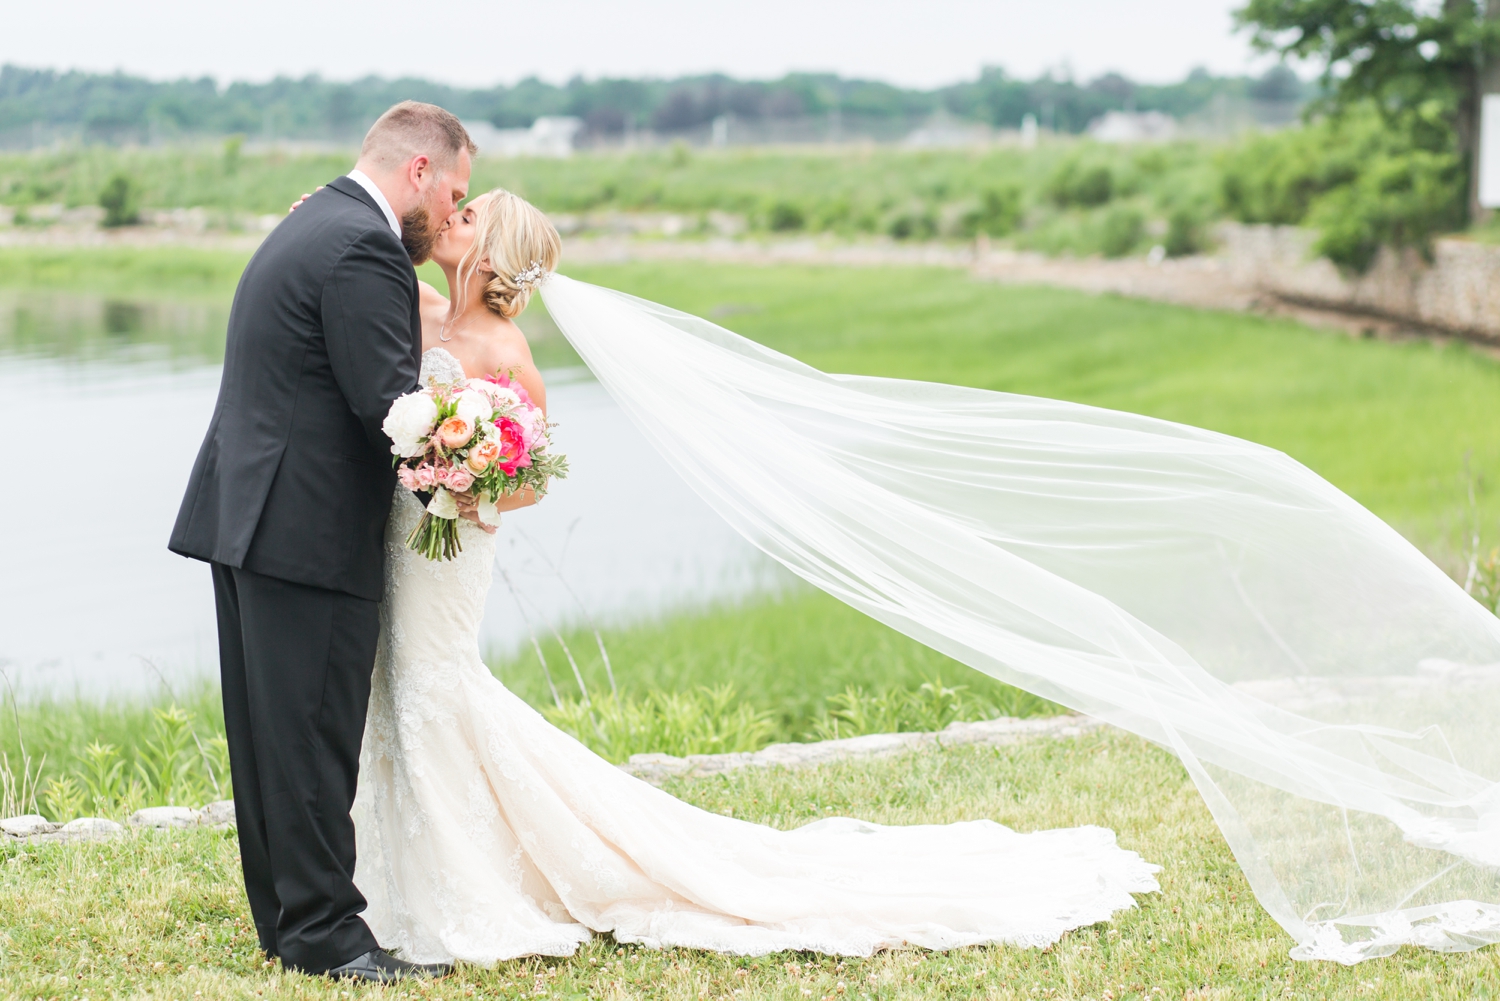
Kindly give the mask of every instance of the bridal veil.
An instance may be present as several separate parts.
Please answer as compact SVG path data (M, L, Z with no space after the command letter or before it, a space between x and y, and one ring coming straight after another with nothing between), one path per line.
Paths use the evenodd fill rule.
M697 317L556 274L541 289L551 316L601 383L693 489L746 538L804 579L871 616L980 671L1145 737L1178 754L1214 815L1262 905L1295 939L1294 957L1352 963L1412 944L1452 952L1500 941L1500 623L1399 534L1309 469L1273 449L1197 428L1071 403L931 383L825 374Z

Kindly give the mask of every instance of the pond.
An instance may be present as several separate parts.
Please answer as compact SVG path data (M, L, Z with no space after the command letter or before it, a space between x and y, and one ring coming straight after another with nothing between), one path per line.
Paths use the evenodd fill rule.
M155 691L216 673L216 634L208 567L170 554L165 547L187 477L216 399L227 303L0 290L0 444L15 463L0 505L6 540L0 586L0 669L25 693L109 695ZM788 575L729 529L636 435L621 411L584 368L564 365L572 355L536 304L523 320L544 367L558 446L569 456L572 473L538 507L505 516L483 636L489 654L500 655L530 644L530 635L588 622L616 624L783 586Z

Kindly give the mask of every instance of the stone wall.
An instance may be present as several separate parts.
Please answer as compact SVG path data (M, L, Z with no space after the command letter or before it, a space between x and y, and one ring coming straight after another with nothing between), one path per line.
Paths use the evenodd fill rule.
M1500 342L1500 247L1454 238L1435 240L1431 262L1415 251L1382 249L1371 269L1363 274L1344 273L1326 258L1314 258L1311 248L1318 234L1298 227L1226 224L1220 230L1223 259L1232 282L1296 303L1363 313L1488 341Z

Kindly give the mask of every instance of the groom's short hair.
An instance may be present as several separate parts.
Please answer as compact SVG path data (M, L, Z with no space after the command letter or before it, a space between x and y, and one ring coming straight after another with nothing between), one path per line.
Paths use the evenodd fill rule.
M477 153L477 147L458 118L449 112L435 105L409 100L396 104L379 117L368 131L361 148L360 160L370 160L383 167L395 167L421 155L429 157L441 171L457 167L460 151L467 150L471 157Z

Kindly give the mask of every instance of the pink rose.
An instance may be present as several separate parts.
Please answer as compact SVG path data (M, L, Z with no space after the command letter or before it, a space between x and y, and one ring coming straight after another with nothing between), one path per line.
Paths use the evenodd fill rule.
M417 491L419 487L418 479L416 474L410 467L402 466L397 469L398 479L402 487L410 491Z
M451 449L458 448L469 442L474 433L474 427L471 422L461 417L453 416L442 422L437 429L437 434L444 445Z
M446 485L449 490L456 493L463 493L474 483L474 476L464 468L460 466L456 466L449 471Z
M429 490L437 484L436 472L430 464L424 463L416 467L413 474L420 490Z

